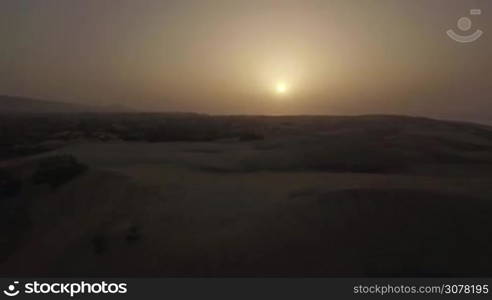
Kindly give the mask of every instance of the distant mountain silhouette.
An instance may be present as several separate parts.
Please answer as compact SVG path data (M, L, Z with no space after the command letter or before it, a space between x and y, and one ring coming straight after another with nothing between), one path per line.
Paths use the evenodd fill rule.
M93 112L131 112L134 110L119 105L105 106L87 105L53 101L12 96L0 95L0 114L3 113L70 113Z

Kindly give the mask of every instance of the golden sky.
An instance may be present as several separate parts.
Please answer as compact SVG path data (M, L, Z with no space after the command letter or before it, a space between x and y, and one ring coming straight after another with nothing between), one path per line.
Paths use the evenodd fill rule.
M492 2L487 0L466 1L458 0L335 0L331 1L255 0L244 1L228 0L167 1L159 0L89 0L77 1L55 0L33 1L1 0L0 5L0 94L15 95L90 104L125 105L141 110L161 111L190 111L223 114L350 114L383 113L413 114L457 118L492 118L486 111L492 99L491 69ZM471 44L460 44L449 39L445 30L455 28L458 18L468 16L474 21L471 31L484 30L483 38ZM483 9L482 16L469 16L471 8ZM279 84L284 86L284 92L278 92Z

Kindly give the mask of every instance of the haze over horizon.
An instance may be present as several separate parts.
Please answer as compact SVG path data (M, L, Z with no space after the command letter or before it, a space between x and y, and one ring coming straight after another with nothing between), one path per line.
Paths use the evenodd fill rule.
M155 0L79 1L46 0L41 2L5 0L0 3L0 17L2 44L0 59L0 94L95 105L122 105L145 111L186 111L219 114L404 114L480 121L492 118L489 108L492 97L492 63L491 59L492 3L486 0L464 1L455 0L409 1L382 0L369 2L332 0L328 1L259 0L243 1L159 1ZM472 32L480 28L485 32L481 39L471 44L462 44L452 41L445 33L447 29L456 29L456 22L474 8L482 9L482 15L469 17L473 20Z

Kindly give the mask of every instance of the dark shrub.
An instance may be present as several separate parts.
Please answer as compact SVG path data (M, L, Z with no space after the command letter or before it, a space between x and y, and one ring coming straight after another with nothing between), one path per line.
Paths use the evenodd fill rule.
M91 241L95 253L99 255L104 254L108 249L108 239L106 235L102 234L98 234L94 236Z
M83 164L79 163L73 156L69 155L61 155L59 156L49 157L40 161L37 169L33 175L33 179L34 183L39 184L49 184L52 188L56 188L68 182L76 177L86 171L87 167Z
M128 230L128 231L125 237L127 243L131 244L136 242L141 239L141 234L139 228L136 226L131 226Z
M23 237L28 230L31 224L27 208L27 203L18 198L13 198L21 192L22 186L22 180L14 176L9 170L1 169L0 172L0 263L6 260L10 254L14 253Z
M0 168L0 199L8 198L11 197L15 196L19 193L20 193L22 187L22 183L20 179L15 178L11 173L6 170L1 170Z
M24 203L17 204L15 201L4 200L5 201L0 202L0 262L5 261L11 254L15 252L25 235L29 230L31 226L31 219Z

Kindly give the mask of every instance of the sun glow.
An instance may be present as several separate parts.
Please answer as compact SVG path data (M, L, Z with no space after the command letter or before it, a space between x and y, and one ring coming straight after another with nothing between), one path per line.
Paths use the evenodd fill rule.
M288 85L284 82L278 82L275 87L275 90L277 94L284 94L288 92Z

